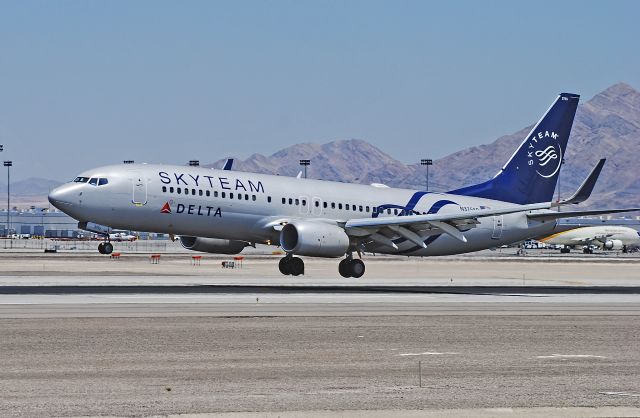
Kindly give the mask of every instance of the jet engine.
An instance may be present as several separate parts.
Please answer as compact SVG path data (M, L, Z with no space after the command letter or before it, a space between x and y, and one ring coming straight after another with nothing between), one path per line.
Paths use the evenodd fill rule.
M202 252L222 254L236 254L241 252L243 248L249 245L248 243L243 241L209 238L186 236L181 236L179 239L181 244L185 249Z
M346 253L350 246L350 239L344 230L336 225L328 223L305 221L287 223L282 229L280 235L280 245L282 249L289 253L299 255L303 255L321 257L341 257Z
M615 250L622 249L624 245L622 241L620 240L608 240L604 243L603 247L608 250Z

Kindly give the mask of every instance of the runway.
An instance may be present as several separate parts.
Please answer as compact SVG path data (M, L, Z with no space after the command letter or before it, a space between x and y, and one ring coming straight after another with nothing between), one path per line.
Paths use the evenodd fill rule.
M117 262L102 258L34 257L27 263L19 257L9 256L0 275L0 358L4 359L0 374L0 417L90 416L144 416L197 413L237 417L250 412L266 411L284 416L326 417L326 411L342 411L343 416L519 416L640 416L640 350L640 273L635 262L518 262L377 260L371 263L370 276L357 280L336 279L332 260L311 261L305 277L282 277L273 272L272 259L249 261L242 270L222 270L216 261L196 268L181 258L165 261L160 269L141 258Z

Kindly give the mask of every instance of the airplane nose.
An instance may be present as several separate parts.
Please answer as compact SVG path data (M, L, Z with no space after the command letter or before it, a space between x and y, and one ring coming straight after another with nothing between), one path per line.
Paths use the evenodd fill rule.
M72 205L71 201L69 188L65 185L58 187L49 192L48 198L49 202L58 209L63 210L65 206L71 206Z

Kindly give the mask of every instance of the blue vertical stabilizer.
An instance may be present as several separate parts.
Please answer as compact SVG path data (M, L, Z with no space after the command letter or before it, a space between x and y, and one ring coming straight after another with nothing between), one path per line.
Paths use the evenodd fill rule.
M533 128L513 155L494 178L486 182L451 191L452 194L479 197L521 204L548 202L552 200L558 177L567 145L579 99L579 95L562 92L540 120Z

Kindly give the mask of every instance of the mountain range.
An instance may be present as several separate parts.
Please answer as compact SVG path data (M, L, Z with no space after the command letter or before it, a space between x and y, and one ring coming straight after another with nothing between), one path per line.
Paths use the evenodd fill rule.
M618 83L599 93L578 107L560 179L561 195L566 198L580 183L600 158L608 159L591 199L579 206L586 208L640 206L640 168L637 160L640 153L640 92L625 83ZM245 159L235 159L233 170L294 176L300 172L299 159L310 159L309 177L343 182L370 183L382 183L392 187L425 189L425 168L417 164L405 164L362 139L348 139L321 144L305 143L293 145L268 156L256 153ZM533 127L527 126L516 132L501 137L490 143L464 149L434 161L430 171L430 190L445 191L486 180L494 176ZM12 201L21 204L46 204L47 191L61 183L52 180L33 178L12 183ZM226 160L222 159L204 166L221 168ZM0 185L0 196L6 192L6 185Z
M607 162L591 198L579 206L587 208L640 206L640 168L637 160L640 153L640 93L626 83L618 83L599 93L578 107L560 179L561 196L568 197L578 186L600 158L607 158ZM309 177L343 182L372 183L382 183L392 187L425 189L425 168L417 164L405 164L365 141L357 139L349 139L320 144L306 143L293 145L270 156L255 153L245 160L235 159L234 170L294 176L300 171L299 159L310 159ZM500 137L491 143L468 148L433 161L433 165L430 169L430 190L445 191L487 180L495 175L534 126L530 125L514 133ZM225 159L206 165L210 167L222 167Z

